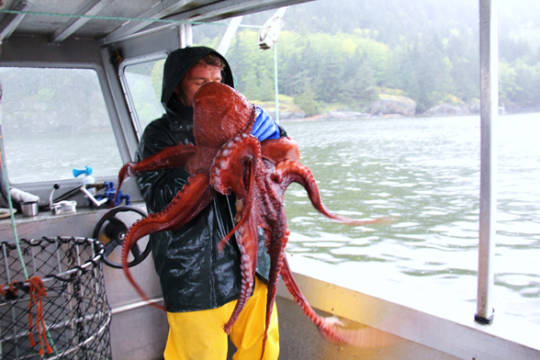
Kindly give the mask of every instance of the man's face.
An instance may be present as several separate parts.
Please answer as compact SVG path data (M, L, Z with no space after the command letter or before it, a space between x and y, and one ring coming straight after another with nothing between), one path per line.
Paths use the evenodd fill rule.
M194 94L205 84L209 82L222 82L221 70L220 67L199 63L191 68L186 74L180 84L175 90L175 92L181 102L186 106L192 107Z

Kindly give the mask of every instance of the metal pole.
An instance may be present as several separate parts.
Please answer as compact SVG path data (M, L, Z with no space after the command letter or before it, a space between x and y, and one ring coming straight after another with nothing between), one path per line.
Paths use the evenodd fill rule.
M480 196L478 270L477 311L475 317L476 321L483 324L489 324L493 319L493 310L491 298L494 281L493 265L495 242L495 219L496 211L495 180L496 160L494 139L493 135L494 131L493 127L498 114L498 50L496 6L496 0L479 0L480 82L481 147L480 178Z
M224 35L223 36L217 49L217 52L224 56L225 56L240 25L244 16L239 16L232 19L229 24Z
M184 24L180 24L179 28L180 36L180 45L179 43L180 48L184 48L185 47L190 46L193 44L192 25L193 24L187 23L182 23Z

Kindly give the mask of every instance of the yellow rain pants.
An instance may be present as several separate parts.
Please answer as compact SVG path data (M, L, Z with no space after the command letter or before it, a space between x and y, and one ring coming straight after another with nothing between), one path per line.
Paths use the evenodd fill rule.
M223 327L232 313L237 301L234 300L218 308L200 311L167 313L169 325L169 333L164 354L164 360L226 360L228 348L228 339ZM265 326L266 310L267 285L256 277L254 292L232 327L230 337L237 350L233 356L233 360L249 360L260 359ZM279 338L277 308L274 304L268 335L265 347L264 360L277 360L279 355Z

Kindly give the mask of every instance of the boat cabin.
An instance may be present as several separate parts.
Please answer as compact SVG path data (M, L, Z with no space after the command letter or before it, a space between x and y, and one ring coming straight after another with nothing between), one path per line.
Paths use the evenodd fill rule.
M3 207L0 222L0 240L13 243L18 239L39 239L43 237L72 236L87 238L101 238L105 221L118 218L128 226L145 214L145 207L134 181L130 180L121 188L122 194L114 208L109 206L115 191L118 171L124 162L132 161L143 127L162 113L159 102L162 63L169 52L192 44L197 25L220 22L224 34L235 31L235 19L240 16L271 10L268 16L284 6L294 6L308 0L135 0L125 1L103 0L41 1L29 0L4 0L0 10L0 80L2 88L0 137L2 157L1 179ZM335 345L325 341L293 301L284 286L280 285L278 297L282 359L540 359L540 345L531 334L517 337L511 329L495 322L487 325L474 321L474 314L461 314L457 320L400 302L398 296L387 297L363 290L361 280L354 284L344 282L332 267L295 256L290 261L299 285L311 304L323 315L340 317L344 322L366 328L374 346L359 348ZM110 252L105 245L106 262L103 266L106 298L111 310L109 328L112 360L160 359L168 332L165 314L141 300L119 269L120 247ZM147 244L143 244L131 272L154 302L162 302L161 293ZM490 1L480 0L486 21L490 19ZM5 336L6 316L0 328L0 346ZM384 345L377 345L380 338L392 340ZM487 314L477 313L489 323L489 308ZM221 46L227 47L228 35L224 35ZM121 236L113 231L108 237Z

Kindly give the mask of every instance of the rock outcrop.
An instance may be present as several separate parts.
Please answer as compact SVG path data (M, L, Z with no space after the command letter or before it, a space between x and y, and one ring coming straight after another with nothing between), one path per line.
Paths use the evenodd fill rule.
M380 94L379 99L375 101L371 104L370 113L373 115L394 115L411 116L415 116L416 112L416 102L408 97L396 95Z
M422 114L428 116L454 116L467 115L471 113L469 106L464 104L460 105L456 105L447 103L442 103L432 107Z

